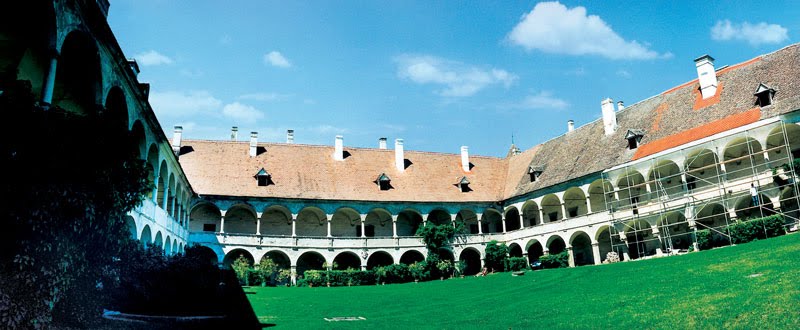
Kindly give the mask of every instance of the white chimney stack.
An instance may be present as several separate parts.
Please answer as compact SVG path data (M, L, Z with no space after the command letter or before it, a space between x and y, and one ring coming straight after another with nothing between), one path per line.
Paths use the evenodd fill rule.
M294 143L294 130L292 129L288 129L287 132L286 143L290 144Z
M172 141L172 149L176 156L180 154L179 153L181 147L182 133L182 126L174 126L174 133Z
M344 160L343 149L343 136L338 134L335 138L335 151L333 156L335 160L340 161Z
M231 129L231 141L236 141L238 137L238 128L237 126L233 126Z
M254 157L257 156L257 149L258 133L256 132L251 132L249 151L249 153L250 157Z
M609 135L613 134L617 127L616 115L614 109L613 100L609 98L602 100L601 105L602 115L604 126L605 135Z
M621 111L621 110L625 109L624 102L622 101L618 101L617 104L617 111Z
M572 120L568 120L567 125L568 131L567 131L568 133L574 131L574 121Z
M395 142L395 161L397 170L402 172L405 168L404 147L404 140L402 139L396 139Z
M462 169L465 173L470 171L469 161L468 146L461 146L461 155Z
M383 137L379 138L379 149L387 149L387 138Z
M714 58L708 55L703 55L695 60L702 97L704 99L710 98L716 94L718 83L714 66Z

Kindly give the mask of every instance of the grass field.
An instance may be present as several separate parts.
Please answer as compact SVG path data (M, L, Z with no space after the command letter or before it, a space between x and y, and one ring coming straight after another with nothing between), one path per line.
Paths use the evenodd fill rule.
M486 277L379 286L327 288L245 288L246 292L260 321L291 329L330 328L414 329L419 328L479 328L498 329L521 328L611 328L628 329L651 328L763 328L800 329L800 235L796 234L766 240L679 256L598 266L528 272L524 276L512 277L510 273L494 274ZM323 319L332 317L362 317L366 320L330 322Z

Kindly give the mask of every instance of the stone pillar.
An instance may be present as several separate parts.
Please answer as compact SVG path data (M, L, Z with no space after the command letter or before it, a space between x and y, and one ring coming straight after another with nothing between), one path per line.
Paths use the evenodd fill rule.
M478 228L478 234L481 235L483 234L482 229L482 222L480 217L477 218Z
M600 253L599 244L598 242L594 242L593 244L592 242L592 247L594 262L595 265L598 265L602 263L602 257Z
M46 105L52 104L52 100L54 91L55 80L56 76L59 54L57 50L51 50L50 64L46 75L44 83L42 87L42 103Z
M652 231L652 232L654 236L658 241L658 245L656 249L656 256L663 256L664 253L661 247L663 243L660 234L659 230L655 226ZM645 245L646 247L646 242Z
M160 176L156 175L158 173L154 173L154 180L153 201L156 206L158 206L158 189L160 182Z
M502 219L502 232L505 233L507 232L506 226L506 222L507 218L506 219Z
M566 249L568 252L569 257L568 260L569 267L575 267L574 253L573 248L571 245L568 245L567 244Z
M361 236L362 238L366 238L365 221L366 215L362 214L360 216L361 232Z
M519 214L518 221L519 219L519 226L520 224L519 228L521 229L525 228L524 224L524 220L522 214Z
M561 202L562 216L562 220L565 219L567 219L568 216L566 208L566 204L564 201L562 204Z
M263 213L259 212L257 212L257 222L256 235L261 235L261 230L260 232L261 226L261 218Z
M296 230L297 214L292 214L292 220L291 218L292 224L292 237L296 237Z
M326 220L325 218L327 229L327 237L332 237L331 231L331 227L332 217L328 217L326 214Z
M541 208L539 209L540 219L540 224L544 224L545 222L545 218L543 210L543 208Z
M587 214L591 214L592 213L591 200L589 196L586 197Z
M167 207L170 201L169 194L170 193L168 184L165 184L164 187L164 198L163 205L160 205L164 211L167 211L168 208Z
M622 260L625 261L630 261L630 257L628 252L627 237L623 234L625 233L620 233L619 236L621 244L622 242L622 247L620 250L620 252L622 256Z
M296 285L297 275L298 277L297 271L297 267L296 265L292 265L290 266L291 270L291 273L290 280L292 284L292 285Z
M688 186L687 177L685 172L682 172L681 175L682 186L684 191L689 191Z
M543 247L543 255L549 255L549 248L545 247Z
M392 215L392 222L393 238L398 238L397 231L397 215Z
M220 228L219 234L220 233L224 233L224 227L225 217L226 211L221 211Z

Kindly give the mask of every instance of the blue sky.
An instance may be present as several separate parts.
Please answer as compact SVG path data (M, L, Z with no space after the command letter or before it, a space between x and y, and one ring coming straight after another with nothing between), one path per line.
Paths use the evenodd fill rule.
M794 43L800 24L800 7L791 2L634 1L549 2L363 1L209 1L113 0L108 20L126 56L137 58L142 71L138 80L151 83L150 101L163 127L169 131L173 125L184 125L184 138L227 139L231 125L239 127L242 141L250 131L259 131L260 141L284 142L286 129L294 129L297 143L333 145L335 135L343 134L345 146L376 147L378 137L404 138L406 149L458 153L460 145L468 145L472 154L505 156L513 135L517 146L526 149L564 133L569 118L579 126L600 118L600 101L607 97L630 105L696 77L693 59L706 52L716 58L716 66L734 64Z

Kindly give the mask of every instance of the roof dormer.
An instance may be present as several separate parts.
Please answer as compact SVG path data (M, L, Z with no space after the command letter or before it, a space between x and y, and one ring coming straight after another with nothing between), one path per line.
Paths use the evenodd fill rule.
M263 168L261 168L254 177L257 179L258 186L263 186L274 185L274 183L271 178L271 174L270 174Z
M393 188L390 183L391 179L384 173L381 173L374 182L379 186L380 190L385 191Z
M764 107L772 105L773 97L776 92L776 90L760 82L754 94L757 97L756 104L757 105L763 108Z
M530 177L530 182L534 182L538 180L539 176L543 173L544 169L544 166L538 165L530 165L528 169L528 173Z
M638 148L638 146L641 140L644 135L644 130L638 129L629 129L626 134L625 138L628 142L628 148L631 150Z
M464 176L460 178L458 183L456 184L462 192L468 192L473 190L469 187L470 182L466 176Z

